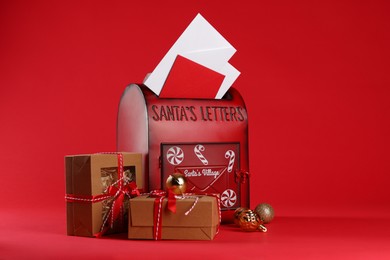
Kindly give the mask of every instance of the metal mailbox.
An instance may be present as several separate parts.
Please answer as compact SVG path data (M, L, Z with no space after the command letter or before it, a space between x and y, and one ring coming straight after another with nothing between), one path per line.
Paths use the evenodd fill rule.
M179 172L185 175L188 181L187 192L204 193L220 193L221 199L222 219L228 221L237 207L249 207L249 196L248 117L244 101L238 91L232 87L222 99L194 99L160 98L142 84L132 84L125 89L121 98L118 111L117 128L117 151L142 153L143 173L144 183L148 184L148 190L164 189L165 181L169 174Z

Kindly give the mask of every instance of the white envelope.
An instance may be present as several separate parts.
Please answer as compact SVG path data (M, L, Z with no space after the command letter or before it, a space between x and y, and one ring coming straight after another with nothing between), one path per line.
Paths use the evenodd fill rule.
M225 75L225 78L215 98L221 98L226 92L241 73L228 63L228 61L237 50L220 34L199 14L198 14L167 53L147 79L144 81L145 85L151 89L155 94L159 95L166 79L178 54L221 74Z

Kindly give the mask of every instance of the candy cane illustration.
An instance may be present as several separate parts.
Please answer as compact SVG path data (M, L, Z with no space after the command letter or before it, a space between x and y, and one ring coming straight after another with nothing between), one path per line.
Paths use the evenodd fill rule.
M181 163L184 159L184 154L183 150L180 147L174 146L170 148L169 148L166 155L167 157L168 162L173 165L177 165Z
M204 146L199 144L194 147L194 151L199 160L204 164L202 165L208 165L208 161L201 152L202 152L206 149L205 148Z
M229 161L228 168L228 172L232 172L234 164L235 159L235 155L234 151L230 150L228 150L225 154L225 158L228 158L226 159L230 158Z
M226 189L221 195L221 202L223 205L224 206L228 208L234 206L237 201L237 197L236 193L232 190L230 189Z

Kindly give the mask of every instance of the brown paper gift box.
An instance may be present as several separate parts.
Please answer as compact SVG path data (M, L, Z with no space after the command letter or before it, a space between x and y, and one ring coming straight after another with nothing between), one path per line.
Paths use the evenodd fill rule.
M184 215L194 204L195 198L176 199L176 213L170 212L167 208L167 198L164 199L162 205L162 239L183 240L213 240L218 230L219 222L219 211L216 198L211 196L199 196L199 200L188 215ZM153 229L154 217L154 203L155 199L145 195L130 199L128 239L154 239Z
M94 196L103 194L109 185L113 184L117 181L118 175L117 171L118 163L118 154L88 154L86 155L79 155L65 156L66 194L72 194L76 196ZM103 223L104 215L109 211L113 199L104 201L92 203L67 202L67 234L70 235L92 237L100 231ZM132 180L135 179L138 189L144 189L144 181L142 178L142 171L141 167L142 161L142 155L138 153L123 153L123 162L124 174ZM127 231L127 212L126 212L122 219L125 225L117 223L106 233L118 233ZM128 209L128 199L124 200L124 209Z

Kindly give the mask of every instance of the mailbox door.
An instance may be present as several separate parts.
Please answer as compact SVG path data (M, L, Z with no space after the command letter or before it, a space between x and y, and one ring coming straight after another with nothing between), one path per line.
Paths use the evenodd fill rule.
M240 143L163 143L161 146L161 172L162 176L161 181L161 187L165 187L165 182L169 175L173 173L181 173L187 178L187 193L219 193L221 197L221 210L233 210L241 206L241 199L240 184L235 172L240 169Z

